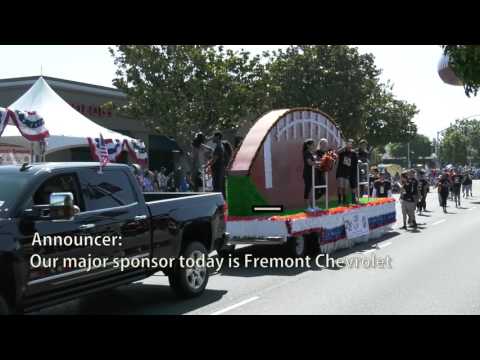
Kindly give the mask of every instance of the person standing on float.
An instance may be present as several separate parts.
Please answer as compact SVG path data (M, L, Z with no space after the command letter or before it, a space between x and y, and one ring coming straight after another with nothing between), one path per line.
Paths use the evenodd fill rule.
M355 195L355 189L357 182L357 173L358 159L357 155L353 150L353 140L349 139L345 147L338 152L338 164L336 176L337 179L338 205L347 205L347 189L350 188L352 195L352 202L356 204Z
M308 139L304 141L302 150L303 156L303 163L304 165L303 170L304 192L304 196L305 206L307 211L314 211L316 204L312 203L310 195L313 187L312 178L312 167L315 166L315 161L313 153L314 151L314 143L313 139Z

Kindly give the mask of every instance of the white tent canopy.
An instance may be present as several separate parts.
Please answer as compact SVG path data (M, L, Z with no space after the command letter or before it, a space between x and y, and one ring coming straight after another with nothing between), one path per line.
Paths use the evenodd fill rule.
M7 108L11 110L30 111L35 111L44 119L46 129L48 129L50 136L46 139L47 143L46 154L70 148L88 146L87 137L96 138L102 134L104 139L118 139L121 143L125 140L131 141L132 138L100 126L84 116L73 108L54 91L41 76L32 86L28 91ZM13 125L7 125L3 134L0 139L1 144L17 145L30 148L30 142L22 136L17 127Z

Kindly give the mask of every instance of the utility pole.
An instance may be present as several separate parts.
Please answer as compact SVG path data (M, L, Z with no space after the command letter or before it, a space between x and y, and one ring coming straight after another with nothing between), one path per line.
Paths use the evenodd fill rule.
M407 145L407 153L408 151L407 158L407 166L409 170L411 168L410 153L410 142L408 142Z

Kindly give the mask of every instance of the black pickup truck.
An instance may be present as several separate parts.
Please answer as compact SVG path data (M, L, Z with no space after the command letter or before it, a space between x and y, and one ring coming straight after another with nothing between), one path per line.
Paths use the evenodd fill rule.
M0 313L25 313L56 304L91 293L144 279L161 270L167 275L172 289L183 297L199 296L204 290L208 281L208 269L199 262L192 266L181 266L180 259L207 257L210 252L224 248L227 236L225 232L225 203L221 193L143 193L128 165L110 164L99 171L99 163L44 163L0 166ZM93 269L67 267L48 264L41 268L32 262L32 255L43 261L70 258L87 259L93 257L107 259L172 259L170 265L161 269L149 267L132 267L122 270L111 262ZM81 238L120 237L115 246L87 246L83 243L69 246L55 242L39 244L33 240L37 237L53 239L64 238L68 236Z

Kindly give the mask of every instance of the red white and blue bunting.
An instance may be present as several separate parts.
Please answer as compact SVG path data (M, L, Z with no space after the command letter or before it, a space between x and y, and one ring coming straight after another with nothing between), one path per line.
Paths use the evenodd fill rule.
M0 108L0 136L1 136L7 124L11 124L17 126L22 136L31 141L40 141L49 136L49 133L45 126L44 119L40 115L35 112L13 110L2 108Z
M134 140L129 141L125 140L124 144L129 153L136 161L138 163L141 165L146 165L148 160L148 155L145 144L144 143L140 141Z
M0 137L8 124L15 125L18 129L23 137L32 142L42 141L50 135L45 125L44 119L36 112L12 110L0 107ZM143 166L147 164L148 160L148 154L145 144L141 141L133 140L129 141L125 140L123 142L117 139L104 139L108 152L109 161L117 163L123 150L127 151L134 160L139 164ZM93 159L99 161L101 153L99 146L100 138L87 138Z
M109 159L112 162L117 162L121 155L122 151L128 151L134 160L139 164L143 166L147 164L148 158L148 154L145 146L143 142L137 141L130 141L125 140L122 142L117 139L105 139L104 141L108 151ZM90 148L91 153L93 160L98 161L101 157L100 138L87 138Z
M321 252L330 253L340 249L350 248L356 244L380 237L385 233L391 230L392 225L396 222L395 199L383 199L365 206L357 206L350 208L338 208L313 214L301 213L291 216L265 217L227 217L227 231L232 238L243 239L274 236L279 237L300 236L310 233L317 233ZM344 213L358 213L367 216L369 224L369 234L350 240L346 235L344 220Z

